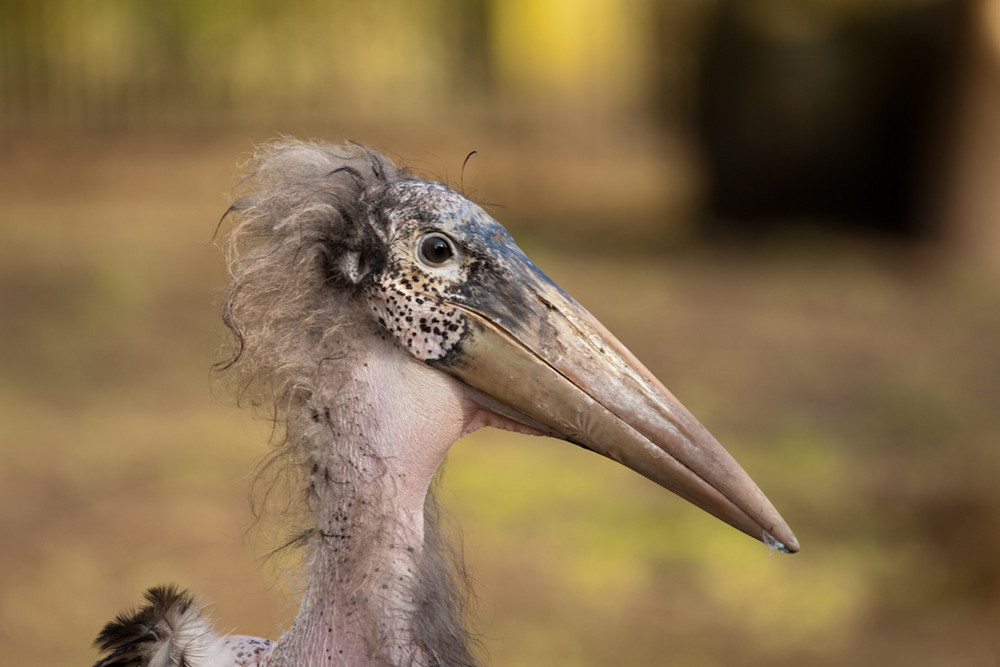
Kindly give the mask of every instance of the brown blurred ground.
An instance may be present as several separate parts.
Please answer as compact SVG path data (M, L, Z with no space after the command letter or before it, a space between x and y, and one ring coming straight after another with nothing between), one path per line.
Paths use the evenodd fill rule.
M489 659L496 665L844 665L995 665L1000 656L1000 302L989 150L998 135L990 115L991 82L966 127L964 170L984 184L953 200L960 232L906 239L813 226L709 243L698 240L704 184L690 136L630 115L548 120L537 90L498 118L472 110L435 122L420 109L374 120L363 113L239 122L238 129L181 122L169 129L48 126L6 131L0 140L0 653L10 665L88 664L95 655L88 645L102 624L156 583L177 582L211 599L221 629L274 637L295 613L299 583L262 557L276 538L252 529L246 494L254 467L266 451L268 428L237 408L210 374L222 333L214 302L225 277L213 236L241 155L278 133L364 140L464 189L510 226L530 256L601 319L686 403L750 471L796 530L804 550L794 557L777 556L622 468L562 443L489 432L457 445L443 477L442 494L458 525L479 598L474 615Z

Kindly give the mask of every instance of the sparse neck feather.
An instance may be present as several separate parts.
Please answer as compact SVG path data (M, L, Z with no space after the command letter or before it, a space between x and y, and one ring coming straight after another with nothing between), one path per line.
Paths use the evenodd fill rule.
M306 561L310 579L297 616L290 630L279 641L266 664L270 667L321 665L406 665L473 664L466 642L449 564L440 551L433 526L425 526L425 507L431 482L449 447L468 429L477 411L456 380L414 359L392 342L380 340L378 347L352 350L339 361L326 361L322 373L325 382L309 399L300 416L290 418L289 436L299 439L309 480L308 496L314 522Z

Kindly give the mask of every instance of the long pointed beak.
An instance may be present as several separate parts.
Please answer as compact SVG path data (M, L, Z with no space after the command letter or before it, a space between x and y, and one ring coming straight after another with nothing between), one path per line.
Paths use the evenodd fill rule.
M568 296L514 247L505 249L506 278L501 284L472 290L451 302L465 313L469 327L460 345L441 360L429 362L500 402L526 424L540 423L558 436L618 461L740 530L774 548L790 553L798 551L799 543L781 516L739 464L672 394L590 313Z

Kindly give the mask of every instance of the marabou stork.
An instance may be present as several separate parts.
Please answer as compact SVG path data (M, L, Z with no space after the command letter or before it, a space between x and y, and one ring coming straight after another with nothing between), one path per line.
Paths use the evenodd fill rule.
M484 425L564 439L622 463L747 534L785 553L799 550L795 536L762 492L718 442L618 340L529 260L498 221L449 187L422 179L366 147L281 140L258 150L227 214L236 218L225 247L231 276L223 314L235 342L231 364L257 398L274 406L284 435L281 460L301 479L305 521L298 542L307 549L308 584L295 622L278 641L216 634L191 595L171 587L149 589L144 607L124 613L105 627L96 642L105 654L98 667L146 665L301 667L311 665L475 665L460 611L461 596L447 548L435 527L431 483L451 444Z

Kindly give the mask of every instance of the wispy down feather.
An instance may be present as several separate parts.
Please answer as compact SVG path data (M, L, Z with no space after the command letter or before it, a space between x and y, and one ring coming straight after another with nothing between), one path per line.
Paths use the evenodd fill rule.
M96 663L95 667L196 667L214 651L219 638L203 614L203 609L187 591L180 591L174 586L153 587L144 594L147 604L137 609L131 609L120 614L103 628L95 643L108 656Z

